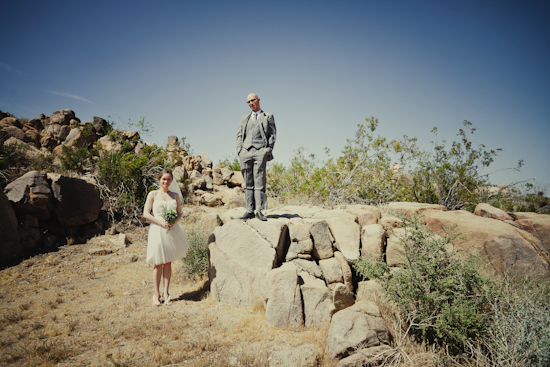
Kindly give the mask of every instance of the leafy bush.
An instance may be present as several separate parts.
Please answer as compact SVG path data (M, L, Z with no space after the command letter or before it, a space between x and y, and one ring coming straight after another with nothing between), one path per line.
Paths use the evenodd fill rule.
M145 146L140 154L136 155L133 151L126 151L122 149L118 151L103 152L100 156L97 163L99 180L102 185L103 190L103 194L107 199L111 215L114 216L114 212L119 213L124 217L141 221L141 213L147 194L157 182L156 176L161 169L167 166L166 151L159 149L154 149L149 146Z
M353 267L358 274L360 274L363 279L378 279L389 273L390 269L387 265L382 258L375 258L370 254L368 254L367 257L361 256L353 265Z
M207 273L208 269L208 238L212 232L211 228L199 222L186 230L186 235L188 242L189 240L190 247L186 256L183 260L185 265L185 269L189 275L203 275Z
M482 169L490 166L494 159L502 149L486 149L485 144L479 144L477 148L473 146L470 137L476 131L471 122L464 120L465 129L459 129L460 142L453 141L451 148L447 150L445 146L445 141L437 142L437 128L433 127L432 131L436 136L436 140L432 142L434 146L433 152L422 152L416 156L415 165L412 173L414 184L405 191L413 201L438 204L446 206L449 210L466 209L473 211L478 201L478 188L488 184L488 174L482 174ZM524 162L520 161L515 169L519 170Z
M408 320L411 331L415 336L445 345L451 353L458 353L464 349L464 343L486 336L489 315L486 311L486 288L490 282L480 275L481 261L478 257L469 256L463 261L458 260L455 253L449 253L446 248L456 237L449 228L444 237L439 237L426 228L422 227L419 218L414 217L410 220L403 218L406 225L406 233L401 243L405 251L404 266L390 273L387 267L378 267L374 264L354 266L357 272L366 277L374 277L385 274L381 281L384 291L390 299L398 305L402 313L401 318ZM364 263L370 259L363 259Z
M405 135L402 141L396 141L388 142L386 138L373 135L378 125L378 120L372 117L366 120L367 125L359 124L354 139L348 139L341 156L337 159L330 158L324 163L318 162L316 157L312 155L305 157L303 148L298 149L296 156L292 160L289 168L276 164L268 171L269 192L271 196L282 201L296 200L309 203L334 205L348 203L378 204L398 199L401 191L398 182L392 180L390 153L399 153L403 157L413 155L416 150L415 143L416 139L410 139Z
M293 201L333 205L350 203L379 204L391 201L411 201L444 205L449 209L467 209L473 211L481 196L478 188L488 184L488 174L482 173L483 169L488 168L501 149L486 149L482 143L475 148L469 138L476 130L469 121L464 121L465 129L459 129L459 142L453 141L450 148L446 148L445 142L433 141L434 151L421 151L416 144L418 139L405 135L399 140L389 140L379 135L375 136L378 120L372 117L366 120L367 124L359 124L353 139L348 139L340 157L336 159L329 158L326 162L319 162L314 155L305 156L304 149L300 148L292 159L289 167L279 164L273 165L268 172L268 193L273 197L283 202ZM394 176L391 167L392 160L400 163L400 168L410 170L399 176ZM437 135L437 127L431 131ZM522 166L521 160L516 169Z

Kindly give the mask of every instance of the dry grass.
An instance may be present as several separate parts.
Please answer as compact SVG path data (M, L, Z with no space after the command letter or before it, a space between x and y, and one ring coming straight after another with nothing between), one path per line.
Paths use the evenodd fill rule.
M126 233L133 243L126 248L118 248L114 243L116 236L102 236L94 238L83 245L65 246L55 253L39 255L16 266L0 271L0 365L21 366L153 366L173 365L194 366L269 366L269 357L274 350L295 348L305 344L314 344L319 352L318 366L334 366L324 355L327 330L288 331L274 328L265 320L262 302L248 308L238 308L211 301L206 277L191 279L186 275L182 261L174 261L170 293L175 298L173 306L151 307L152 267L145 263L147 228L136 228ZM90 251L99 247L112 249L112 253L105 255L91 255ZM183 226L194 224L203 212L189 216ZM140 259L133 263L129 258L136 254Z

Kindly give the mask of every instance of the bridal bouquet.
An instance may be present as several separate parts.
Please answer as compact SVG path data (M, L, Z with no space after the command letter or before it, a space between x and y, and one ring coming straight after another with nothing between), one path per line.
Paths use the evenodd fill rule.
M175 222L178 216L176 211L170 209L170 210L165 211L161 216L162 216L162 218L170 224L170 226L174 225ZM169 230L170 229L167 229L167 234Z

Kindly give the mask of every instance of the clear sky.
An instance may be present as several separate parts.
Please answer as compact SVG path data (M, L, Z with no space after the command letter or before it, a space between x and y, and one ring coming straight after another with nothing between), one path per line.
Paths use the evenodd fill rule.
M261 108L274 114L278 132L274 154L276 162L287 164L299 146L325 160L324 146L336 157L366 117L379 118L379 134L393 140L405 134L418 137L423 148L430 149L431 129L437 125L440 138L452 143L464 119L472 122L477 129L472 139L489 147L505 149L489 170L514 166L520 158L526 162L521 172L508 171L495 174L491 180L495 185L536 177L540 183L550 184L550 1L271 1L43 1L1 0L2 28L0 32L0 109L20 117L34 118L61 109L72 109L83 122L98 116L126 125L128 121L137 122L142 115L154 127L153 135L143 137L145 141L165 144L168 135L186 136L195 155L206 151L214 162L235 155L235 136L240 116L250 111L245 103L247 94L255 91L261 98Z

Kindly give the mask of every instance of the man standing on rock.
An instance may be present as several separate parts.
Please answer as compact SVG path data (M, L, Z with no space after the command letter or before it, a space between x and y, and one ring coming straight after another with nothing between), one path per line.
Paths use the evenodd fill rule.
M256 210L256 216L263 221L267 220L261 210L267 209L266 182L266 163L273 159L272 151L276 140L276 128L273 114L262 111L260 107L260 99L256 94L252 93L247 96L247 104L251 108L252 112L241 117L238 129L236 142L237 144L237 152L240 159L240 164L245 184L245 194L247 213L240 219L249 219L254 217L254 210Z

